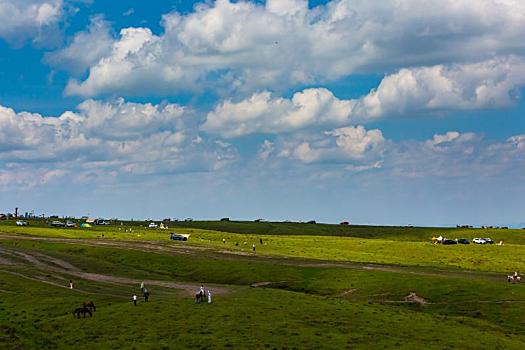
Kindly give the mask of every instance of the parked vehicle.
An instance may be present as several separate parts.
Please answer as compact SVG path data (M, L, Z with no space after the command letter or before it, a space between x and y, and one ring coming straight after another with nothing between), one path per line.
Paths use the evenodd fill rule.
M186 241L188 240L188 236L180 234L173 232L172 234L171 232L170 239L173 240L182 241Z
M454 240L450 239L444 239L442 242L443 245L451 245L456 244L458 243Z
M110 225L110 223L102 219L96 219L94 222L95 225L108 226Z
M459 244L470 244L469 240L467 239L461 238L463 239L458 239L457 242Z
M311 220L306 223L308 224L316 224L316 221L315 220Z
M73 228L77 226L77 224L76 223L71 221L67 221L65 226L69 228Z
M484 238L486 244L494 244L494 241L490 238Z
M474 238L472 241L473 243L478 244L485 244L488 243L484 240L486 239L481 238Z
M340 225L345 225L345 226L349 225L349 222L348 221L347 221L340 222Z
M26 221L18 220L16 222L17 227L18 226L27 226L28 224Z
M56 227L64 227L67 225L63 222L59 221L52 221L51 224L51 226Z
M158 226L156 223L152 222L148 225L148 228L157 228Z

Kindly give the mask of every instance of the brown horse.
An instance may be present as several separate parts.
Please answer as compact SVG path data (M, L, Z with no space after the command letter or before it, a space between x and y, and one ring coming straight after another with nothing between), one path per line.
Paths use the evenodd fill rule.
M80 308L78 308L73 311L73 315L76 315L78 319L79 317L80 319L80 314L82 313L84 318L86 317L86 313L88 313L90 317L92 317L92 313L88 308L82 307Z
M96 311L96 307L93 301L84 301L83 303L83 307L90 310L91 311Z

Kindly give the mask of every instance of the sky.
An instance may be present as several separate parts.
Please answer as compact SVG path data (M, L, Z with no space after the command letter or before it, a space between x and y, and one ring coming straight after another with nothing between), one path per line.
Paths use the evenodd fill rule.
M113 1L91 0L0 0L0 211L56 215L132 218L263 219L386 225L496 225L525 226L525 101L525 3L519 0L382 0L289 0Z

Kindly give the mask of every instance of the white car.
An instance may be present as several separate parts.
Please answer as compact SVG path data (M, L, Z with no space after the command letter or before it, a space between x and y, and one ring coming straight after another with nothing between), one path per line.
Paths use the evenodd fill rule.
M148 228L157 228L158 226L156 223L152 222L148 225Z
M18 226L27 226L28 224L26 221L18 220L16 222L17 227Z
M473 243L478 244L485 244L487 243L486 239L482 238L475 238L471 241L473 241Z

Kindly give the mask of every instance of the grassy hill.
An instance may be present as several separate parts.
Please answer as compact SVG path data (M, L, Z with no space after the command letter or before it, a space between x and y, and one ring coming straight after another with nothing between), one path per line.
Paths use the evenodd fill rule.
M185 254L170 254L73 244L21 241L15 240L0 240L0 248L4 257L17 252L41 261L67 262L82 271L111 276L134 278L136 283L116 283L107 279L99 281L79 277L74 270L49 263L47 267L35 265L21 257L14 259L18 265L4 266L0 272L3 283L0 293L0 341L6 349L37 348L177 348L200 347L233 348L413 348L440 349L448 347L466 349L491 348L519 349L525 345L525 329L521 321L525 289L518 285L508 285L478 274L467 279L445 275L434 275L428 270L418 276L410 272L362 271L346 268L304 267L300 264L283 265L278 261L252 261L244 257L229 257L221 259L207 253ZM228 292L215 296L212 305L194 304L191 292L157 286L155 281L186 283L202 284L213 289L217 282ZM92 318L75 319L70 312L84 300L93 300L99 307ZM152 300L134 307L130 301L131 293L138 293L140 280L145 280L152 293ZM411 292L424 299L425 304L408 303L403 300ZM65 288L69 277L75 280L75 290ZM251 288L252 283L268 282L265 288Z
M113 222L113 226L69 229L52 228L40 221L30 222L30 227L16 227L12 221L0 222L0 349L108 349L242 348L391 349L481 349L522 349L525 345L525 284L510 284L505 281L506 272L525 270L525 232L521 230L499 230L373 227L286 223L212 222L188 222L170 223L170 230L148 229L144 223ZM439 231L453 237L489 236L506 240L505 246L442 246L429 244L429 238ZM93 300L98 308L93 317L77 319L70 313L85 300ZM201 284L214 291L213 303L196 305L192 297ZM150 301L133 306L130 299L133 293L139 293L140 281L145 281L152 294ZM191 235L188 242L169 242L169 233L173 230ZM76 283L73 291L66 287L70 278Z
M241 221L179 221L168 224L173 227L192 228L233 233L261 235L300 235L333 236L367 238L381 238L395 240L428 240L429 237L442 235L449 237L472 237L479 236L483 237L495 235L504 239L525 237L525 230L513 229L481 229L438 227L420 227L386 226L344 225L318 223L314 224L287 222L263 222Z

